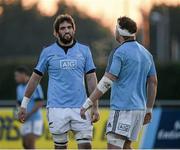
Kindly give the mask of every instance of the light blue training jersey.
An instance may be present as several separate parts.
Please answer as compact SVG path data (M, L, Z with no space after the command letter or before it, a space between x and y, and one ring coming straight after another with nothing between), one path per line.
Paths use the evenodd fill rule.
M95 69L95 65L94 65L92 57L91 52L88 46L76 42L75 41L73 45L69 47L67 53L65 51L62 46L60 46L57 42L43 49L40 56L37 66L35 68L34 72L40 75L42 74L43 75L47 70L49 78L48 86L47 103L47 107L74 108L80 108L84 102L87 96L86 95L85 85L84 80L84 75L90 71Z
M34 91L32 96L31 97L27 107L27 112L31 112L35 105L36 101L40 101L44 99L42 98L44 98L42 89L40 85L38 85L35 91ZM16 90L17 100L20 105L24 96L27 84L21 84L17 86ZM31 121L40 120L42 119L41 108L33 114L27 121Z
M146 107L147 96L146 95L146 85L148 76L155 75L156 75L156 71L152 55L140 44L136 41L132 40L133 41L128 41L119 46L118 48L113 51L112 52L109 58L109 61L106 70L106 72L110 73L118 78L115 82L114 80L111 90L110 107L114 110L144 110Z

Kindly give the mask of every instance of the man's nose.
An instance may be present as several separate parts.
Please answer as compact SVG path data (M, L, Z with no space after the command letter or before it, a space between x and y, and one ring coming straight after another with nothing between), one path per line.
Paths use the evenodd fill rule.
M67 28L65 28L65 33L69 33L69 29Z

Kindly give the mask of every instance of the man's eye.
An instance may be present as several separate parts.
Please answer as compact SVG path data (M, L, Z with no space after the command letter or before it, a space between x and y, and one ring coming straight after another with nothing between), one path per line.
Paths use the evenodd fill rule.
M66 27L61 27L60 30L64 30L65 28Z
M68 26L68 29L72 29L72 26Z

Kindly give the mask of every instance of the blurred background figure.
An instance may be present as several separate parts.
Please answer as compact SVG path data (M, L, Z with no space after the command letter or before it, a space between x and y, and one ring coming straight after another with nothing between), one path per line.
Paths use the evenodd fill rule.
M43 92L40 84L39 86L38 84L37 88L32 95L30 103L28 105L27 114L25 117L25 122L21 127L22 143L24 148L27 149L34 149L35 147L35 142L38 137L41 136L43 129L43 121L41 112L41 108L43 105ZM17 87L16 91L17 97L17 107L19 107L23 98L26 87L30 77L30 70L25 66L19 66L21 67L17 67L14 74L16 83L18 84Z

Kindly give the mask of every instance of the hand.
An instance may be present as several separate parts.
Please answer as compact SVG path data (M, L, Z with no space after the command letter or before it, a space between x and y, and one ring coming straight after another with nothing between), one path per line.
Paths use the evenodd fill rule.
M92 123L93 123L97 122L100 118L99 112L97 107L92 107L91 110L91 119Z
M150 123L150 122L152 118L152 114L153 113L150 112L146 113L146 116L145 114L143 125L145 125L149 123Z
M13 110L13 119L18 120L19 107L15 107Z
M26 109L22 107L20 107L18 114L18 118L21 123L24 123L25 122L26 114Z
M85 114L87 110L88 109L86 109L82 107L81 106L80 113L81 118L85 120L86 119L86 115Z

